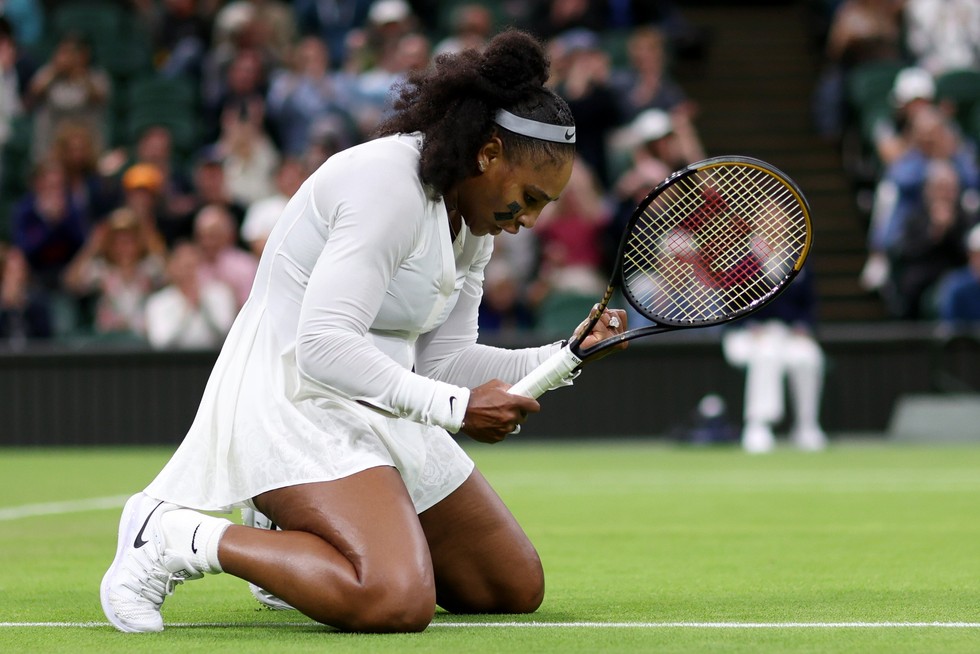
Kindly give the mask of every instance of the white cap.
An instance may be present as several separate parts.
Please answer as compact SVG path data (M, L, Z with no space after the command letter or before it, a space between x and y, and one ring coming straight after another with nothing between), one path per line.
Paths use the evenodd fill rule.
M978 224L969 231L966 241L968 251L973 252L980 252L980 224Z
M394 22L399 22L408 18L412 12L410 5L403 0L378 0L371 5L368 15L368 20L377 25Z
M924 69L916 67L902 69L896 77L893 84L892 95L895 105L901 106L913 100L918 99L933 100L936 92L934 77Z
M672 121L668 113L659 109L647 109L636 116L631 124L630 129L634 137L637 144L651 142L664 137L673 131Z

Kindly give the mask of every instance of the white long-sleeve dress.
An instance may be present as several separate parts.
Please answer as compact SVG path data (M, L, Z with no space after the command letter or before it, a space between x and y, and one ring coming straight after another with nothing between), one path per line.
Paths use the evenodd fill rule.
M421 183L418 172L420 136L402 135L373 140L336 154L311 175L287 205L266 246L250 296L231 329L213 369L195 419L178 450L145 492L153 497L200 510L224 510L247 505L253 496L278 487L338 479L375 466L396 466L420 513L445 497L468 477L474 465L450 434L459 431L472 388L495 377L513 383L558 349L558 345L512 350L477 345L477 313L482 293L483 270L492 252L492 237L475 237L464 228L454 243L450 237L445 203Z

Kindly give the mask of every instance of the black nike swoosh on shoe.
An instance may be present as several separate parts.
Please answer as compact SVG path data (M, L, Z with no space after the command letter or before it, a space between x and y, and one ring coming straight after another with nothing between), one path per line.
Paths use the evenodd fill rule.
M201 525L200 523L196 526L192 535L191 548L192 553L196 554L198 551L195 545L196 535Z
M144 540L142 537L147 525L153 514L164 502L161 501L150 511L135 538L134 543L134 548L142 548L148 541Z

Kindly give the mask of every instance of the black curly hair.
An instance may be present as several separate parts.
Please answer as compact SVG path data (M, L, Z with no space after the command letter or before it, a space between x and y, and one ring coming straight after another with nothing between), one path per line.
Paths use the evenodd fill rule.
M565 127L575 126L573 116L565 100L544 86L549 74L550 63L540 42L527 32L509 28L492 38L483 52L468 50L438 56L430 69L412 73L400 87L394 106L395 114L380 125L377 136L417 132L424 134L420 163L420 178L441 196L460 181L477 173L477 151L495 134L500 138L508 157L519 163L531 155L544 156L557 163L567 160L574 155L574 145L545 141L516 134L496 124L493 117L500 108L519 116Z

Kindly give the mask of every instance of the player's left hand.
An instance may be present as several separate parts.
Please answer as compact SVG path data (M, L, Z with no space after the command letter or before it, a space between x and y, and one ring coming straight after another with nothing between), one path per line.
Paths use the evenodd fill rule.
M625 310L607 308L596 323L589 334L583 339L580 347L584 350L592 347L601 341L614 337L625 332L627 328L627 315ZM625 341L600 353L595 359L595 361L615 351L622 350L628 346L629 342ZM575 329L574 336L578 336L588 325L590 319L586 319Z

